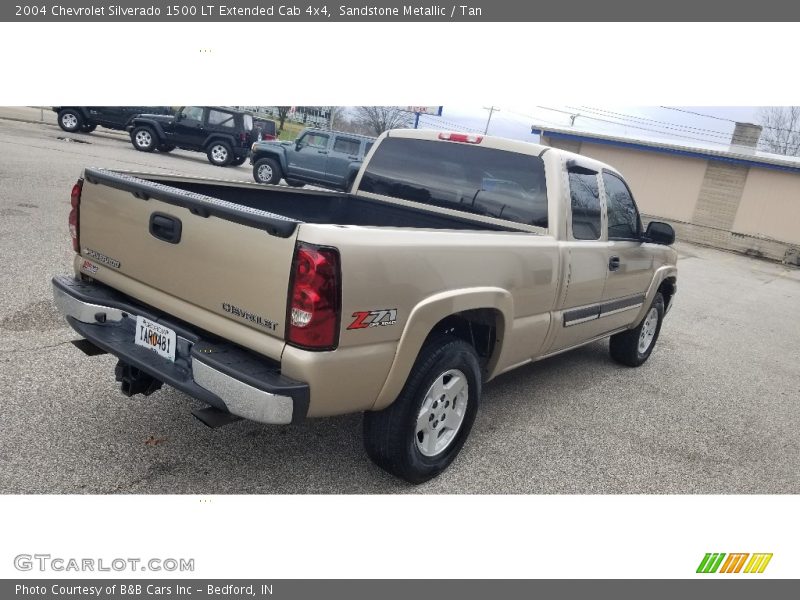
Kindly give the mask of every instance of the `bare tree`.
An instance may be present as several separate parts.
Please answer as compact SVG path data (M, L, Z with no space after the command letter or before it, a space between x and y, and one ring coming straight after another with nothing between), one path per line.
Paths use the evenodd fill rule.
M412 118L411 113L406 112L395 106L360 106L355 108L355 117L356 121L367 129L371 134L378 135L390 129L407 128L410 126Z
M763 149L778 154L793 156L800 156L800 106L764 107L759 110L759 122L763 128L760 140L760 144Z
M283 130L286 119L289 111L291 107L289 106L277 106L279 122L279 130Z

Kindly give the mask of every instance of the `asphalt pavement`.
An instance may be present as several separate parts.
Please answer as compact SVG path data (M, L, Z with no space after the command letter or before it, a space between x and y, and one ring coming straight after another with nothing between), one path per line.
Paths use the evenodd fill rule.
M452 467L436 480L417 487L398 481L371 464L361 446L361 415L312 420L298 426L276 427L244 421L210 430L189 414L198 403L168 386L147 398L124 398L114 382L114 357L87 357L68 343L77 337L53 308L50 277L71 271L72 252L67 227L70 188L85 166L197 175L252 181L249 165L222 169L209 165L204 154L176 150L169 155L136 152L125 135L100 129L92 134L67 134L52 124L0 119L0 270L2 278L0 321L0 493L538 493L747 494L800 493L800 317L800 269L686 244L679 244L679 293L649 362L635 370L612 363L605 341L515 370L486 385L481 408L469 440Z

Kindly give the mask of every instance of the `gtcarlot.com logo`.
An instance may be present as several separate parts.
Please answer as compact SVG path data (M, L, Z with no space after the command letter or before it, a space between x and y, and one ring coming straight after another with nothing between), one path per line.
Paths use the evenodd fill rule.
M145 571L160 572L193 572L195 568L194 559L177 558L151 558L147 559L131 557L119 558L54 557L49 554L20 554L14 557L14 566L17 571L66 572L139 572Z
M758 574L763 573L773 556L773 553L756 553L752 554L746 553L706 553L696 570L697 573L717 573L724 574L743 573Z

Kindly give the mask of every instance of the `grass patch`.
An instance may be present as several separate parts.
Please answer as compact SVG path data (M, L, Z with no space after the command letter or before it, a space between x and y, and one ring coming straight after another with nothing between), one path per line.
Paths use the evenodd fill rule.
M295 139L302 129L304 129L304 124L292 122L287 120L284 124L284 127L279 136L279 140L288 140L290 141Z

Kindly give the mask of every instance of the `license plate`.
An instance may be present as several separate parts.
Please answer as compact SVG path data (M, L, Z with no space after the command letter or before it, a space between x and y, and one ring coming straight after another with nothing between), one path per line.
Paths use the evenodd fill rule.
M174 362L175 358L176 334L174 331L164 326L150 321L140 316L137 316L136 323L136 332L134 338L135 344L150 349L166 359Z

